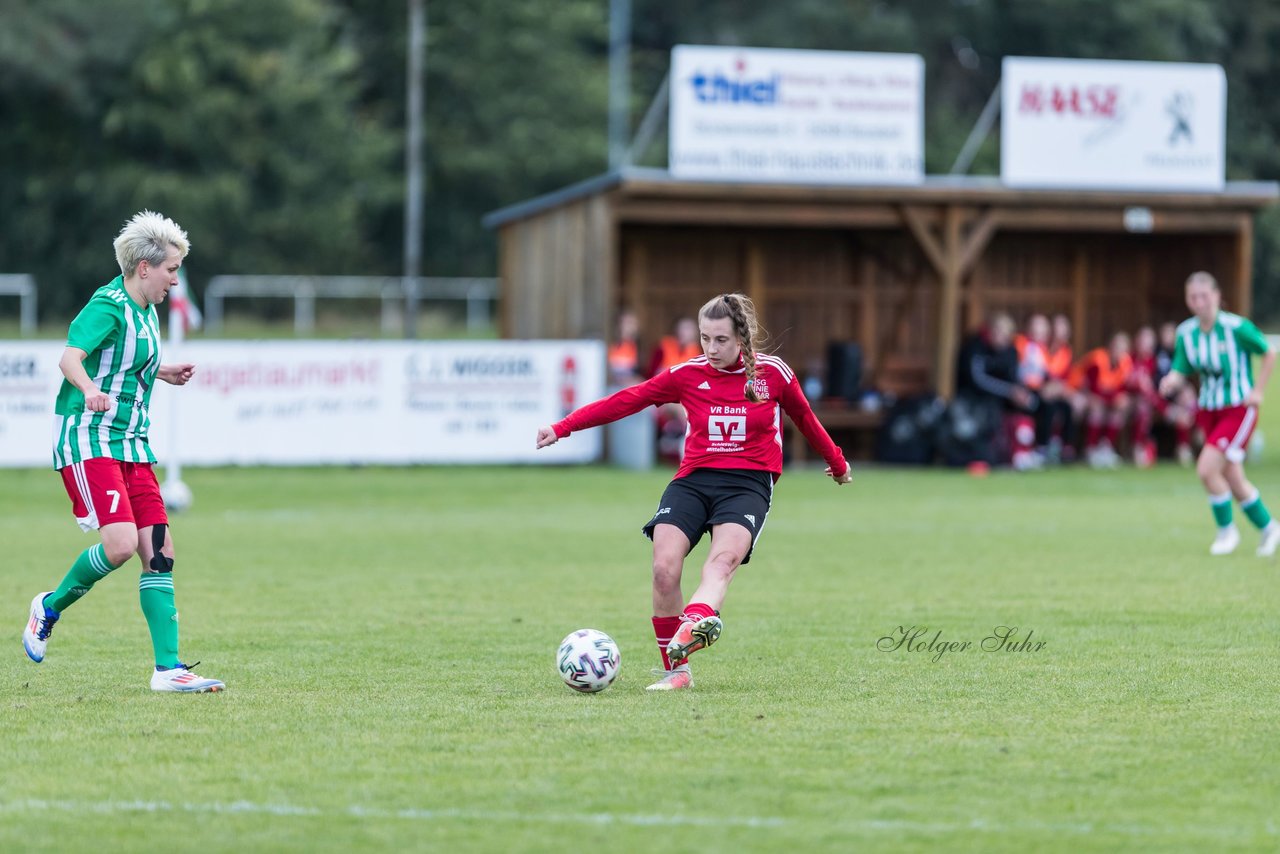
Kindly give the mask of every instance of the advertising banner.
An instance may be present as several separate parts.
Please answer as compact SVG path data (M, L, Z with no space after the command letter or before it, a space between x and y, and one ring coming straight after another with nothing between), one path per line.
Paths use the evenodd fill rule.
M845 184L913 184L923 181L924 63L920 55L840 52L680 45L673 49L670 76L669 169L677 178Z
M1001 177L1007 185L1019 187L1216 191L1224 186L1226 78L1218 65L1009 57L1004 59L1001 98Z
M160 382L152 394L150 444L162 465L176 438L185 465L262 464L547 463L586 462L600 457L603 432L591 429L538 452L534 446L537 427L559 420L567 411L604 395L604 345L597 341L474 342L301 342L187 341L178 352L165 352L165 362L194 362L197 372L189 384L179 388ZM62 377L56 365L65 347L60 342L0 342L0 466L51 466L53 403Z

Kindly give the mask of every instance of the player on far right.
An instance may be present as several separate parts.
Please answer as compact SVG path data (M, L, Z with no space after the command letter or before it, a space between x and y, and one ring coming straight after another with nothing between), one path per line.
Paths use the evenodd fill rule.
M1218 532L1210 548L1210 555L1229 555L1239 544L1240 534L1233 522L1231 500L1233 495L1252 524L1262 532L1257 555L1272 556L1280 544L1280 523L1272 519L1257 490L1246 478L1243 466L1247 444L1257 422L1257 409L1263 401L1263 390L1275 366L1277 355L1262 332L1247 318L1220 310L1221 294L1214 276L1206 272L1195 272L1185 281L1185 301L1194 316L1179 325L1171 371L1160 381L1159 392L1167 397L1183 386L1192 372L1200 375L1198 422L1206 437L1197 462L1197 473L1206 488ZM1263 356L1256 384L1252 377L1251 355Z

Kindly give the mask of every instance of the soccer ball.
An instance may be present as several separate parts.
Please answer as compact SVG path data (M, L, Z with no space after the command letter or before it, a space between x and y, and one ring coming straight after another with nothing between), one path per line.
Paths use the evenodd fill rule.
M570 688L583 693L592 693L602 691L614 681L620 670L620 652L614 640L603 632L592 629L580 629L567 635L558 648L556 659L561 677Z
M190 508L193 501L192 491L184 481L168 479L161 487L161 496L166 508L176 512L180 512Z

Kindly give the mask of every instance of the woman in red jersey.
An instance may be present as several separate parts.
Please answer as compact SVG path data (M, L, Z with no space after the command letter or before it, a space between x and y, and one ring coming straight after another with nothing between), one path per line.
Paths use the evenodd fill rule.
M693 686L687 656L717 641L723 626L718 612L738 565L747 563L770 508L773 485L782 472L782 414L783 410L828 464L826 473L839 485L852 479L847 462L813 412L792 369L778 357L756 353L760 334L753 302L741 294L723 294L704 304L697 317L703 355L666 369L649 380L578 409L559 422L538 429L537 448L546 447L576 431L606 424L656 404L679 403L689 412L689 424L681 466L663 494L655 514L642 530L653 542L653 626L664 665L662 675L648 690L675 690ZM681 581L684 559L709 530L712 542L699 585L687 605L683 604Z
M1070 382L1084 402L1086 421L1085 456L1090 465L1096 468L1114 468L1120 461L1116 450L1121 432L1128 421L1132 410L1132 398L1129 392L1129 380L1133 369L1129 336L1123 332L1115 332L1107 347L1100 347L1090 351L1073 367Z

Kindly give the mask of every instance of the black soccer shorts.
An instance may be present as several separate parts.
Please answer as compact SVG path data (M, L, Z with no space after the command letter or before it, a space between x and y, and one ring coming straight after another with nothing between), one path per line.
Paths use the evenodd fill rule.
M725 523L740 524L752 533L752 544L741 564L747 564L762 530L771 505L773 478L769 472L757 470L711 469L696 469L687 476L673 480L664 491L657 510L651 519L641 530L651 541L657 524L671 524L680 529L690 541L690 552L713 526Z

